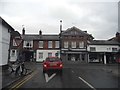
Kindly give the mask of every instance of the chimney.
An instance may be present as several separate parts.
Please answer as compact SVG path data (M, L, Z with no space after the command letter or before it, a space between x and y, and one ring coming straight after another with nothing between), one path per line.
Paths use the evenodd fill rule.
M40 35L42 35L42 31L40 29L39 34Z
M83 31L86 33L87 33L87 31Z
M60 20L60 34L62 31L62 20Z
M23 27L22 31L22 35L25 35L25 28Z
M116 34L116 37L119 37L120 35L120 33L118 31Z

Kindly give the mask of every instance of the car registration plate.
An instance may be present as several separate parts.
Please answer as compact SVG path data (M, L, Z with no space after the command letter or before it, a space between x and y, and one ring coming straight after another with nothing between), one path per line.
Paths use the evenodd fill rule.
M54 63L51 63L50 66L56 66L58 64Z

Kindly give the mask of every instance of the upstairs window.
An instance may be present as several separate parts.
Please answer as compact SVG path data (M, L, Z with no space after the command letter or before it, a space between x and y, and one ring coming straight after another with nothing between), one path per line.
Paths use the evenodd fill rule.
M72 44L71 42L72 46L71 44L72 48L76 48L76 42L72 42Z
M43 48L43 41L39 41L39 48Z
M13 40L13 46L17 46L17 45L14 39Z
M24 41L24 47L28 48L32 48L33 46L33 41Z
M59 48L59 41L55 41L55 48Z
M90 51L96 51L96 48L94 47L90 47Z
M84 42L82 41L80 42L79 43L79 48L84 48Z
M118 51L117 48L112 48L113 53L114 52L117 52Z
M48 41L48 48L52 48L52 41Z
M68 48L68 42L66 40L64 43L64 48Z

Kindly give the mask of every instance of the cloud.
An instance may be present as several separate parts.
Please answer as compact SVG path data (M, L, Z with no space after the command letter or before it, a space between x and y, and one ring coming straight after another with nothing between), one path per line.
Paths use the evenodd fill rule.
M43 33L59 33L59 21L62 20L63 20L63 28L64 30L70 27L75 26L81 29L82 30L86 30L90 33L97 39L107 39L113 37L115 33L118 29L118 5L117 0L115 0L112 2L114 0L109 0L111 1L105 0L109 2L89 2L86 0L85 2L80 0L19 0L21 1L13 0L1 0L0 3L0 10L2 10L1 15L5 20L17 30L20 32L21 32L22 26L24 24L26 28L26 33L38 33L38 32L41 28L43 31ZM102 35L104 32L105 36ZM89 1L93 1L95 0L91 0Z

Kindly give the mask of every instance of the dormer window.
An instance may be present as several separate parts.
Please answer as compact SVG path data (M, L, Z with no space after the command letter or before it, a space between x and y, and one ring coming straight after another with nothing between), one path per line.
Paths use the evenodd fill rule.
M27 48L32 48L33 46L33 41L24 41L24 47Z

